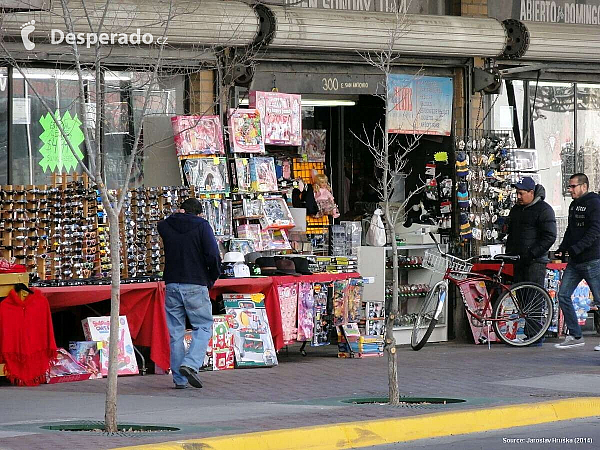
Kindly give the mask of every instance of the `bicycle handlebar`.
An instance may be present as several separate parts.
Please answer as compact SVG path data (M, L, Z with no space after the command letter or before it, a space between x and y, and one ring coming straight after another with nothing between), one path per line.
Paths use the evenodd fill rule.
M496 260L506 262L516 262L520 260L520 255L514 255L498 254L490 258L492 260ZM447 256L448 254L442 250L442 249L433 232L429 232L429 235L436 245L438 250L442 256ZM472 261L476 259L482 259L482 256L474 256L463 261Z

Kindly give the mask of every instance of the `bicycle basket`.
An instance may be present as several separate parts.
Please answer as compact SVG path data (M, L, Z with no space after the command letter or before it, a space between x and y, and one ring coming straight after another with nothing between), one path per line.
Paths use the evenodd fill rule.
M465 279L467 275L466 274L470 272L473 266L472 264L451 255L443 255L437 252L426 250L424 256L422 266L423 267L438 273L445 274L448 268L452 271L452 278L457 279Z

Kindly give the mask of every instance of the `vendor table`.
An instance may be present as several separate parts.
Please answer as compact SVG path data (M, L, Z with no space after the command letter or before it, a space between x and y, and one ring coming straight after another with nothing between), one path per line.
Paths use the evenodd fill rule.
M470 271L480 273L491 272L497 272L500 266L500 263L475 263ZM546 268L553 270L565 270L567 263L548 263ZM512 277L514 273L513 264L505 264L502 273Z
M126 316L134 345L150 347L150 357L155 364L166 371L170 367L169 358L170 360L169 337L164 306L165 290L163 282L149 282L145 283L138 283L122 284L120 291L120 314ZM56 311L66 307L89 304L109 299L111 295L111 285L94 285L51 287L43 287L39 288L48 299L52 311Z
M127 317L131 335L135 345L150 347L150 357L155 364L166 371L170 366L169 336L164 305L165 297L165 282L138 283L122 284L120 292L120 314ZM339 274L319 273L319 274L296 276L283 276L219 279L209 291L212 300L222 293L263 293L265 297L265 305L271 331L276 351L284 347L279 298L277 285L302 282L326 282L359 277L359 273L345 273ZM52 312L66 307L89 304L105 300L110 298L111 285L84 285L82 286L47 287L38 288L48 299Z

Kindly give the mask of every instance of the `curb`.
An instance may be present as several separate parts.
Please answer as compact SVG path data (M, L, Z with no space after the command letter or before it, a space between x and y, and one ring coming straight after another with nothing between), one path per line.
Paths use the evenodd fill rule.
M178 450L201 449L227 450L231 449L244 450L288 450L301 448L306 449L356 448L410 441L414 440L525 426L586 417L600 416L600 397L583 397L545 402L442 413L428 414L410 417L363 421L241 434L218 436L200 439L173 441L120 448L130 450Z

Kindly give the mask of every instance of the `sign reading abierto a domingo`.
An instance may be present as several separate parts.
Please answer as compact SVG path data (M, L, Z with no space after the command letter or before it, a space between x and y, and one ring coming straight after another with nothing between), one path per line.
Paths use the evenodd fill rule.
M451 132L453 89L452 79L448 77L418 76L395 74L389 74L387 81L387 100L386 129L387 133L412 134L423 134L449 136Z
M560 1L532 0L488 0L488 16L502 20L510 18L527 21L568 24L593 25L600 25L600 0L582 0Z

